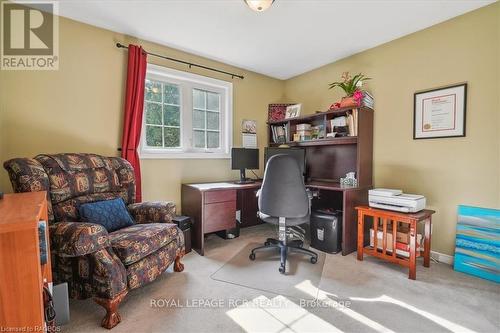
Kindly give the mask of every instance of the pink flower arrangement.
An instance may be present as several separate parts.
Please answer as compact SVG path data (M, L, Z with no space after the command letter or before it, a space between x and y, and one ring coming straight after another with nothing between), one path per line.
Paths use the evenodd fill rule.
M341 77L342 81L334 82L328 85L330 89L338 87L342 89L345 93L345 97L343 97L341 102L332 104L329 108L333 110L345 107L360 106L363 100L364 94L361 90L364 81L372 79L360 73L352 77L350 76L348 72L344 72Z
M353 95L354 99L359 100L361 100L363 98L363 94L360 90L356 90Z
M356 90L353 95L354 100L356 100L356 101L359 107L360 104L361 106L361 102L363 98L363 94L360 90Z

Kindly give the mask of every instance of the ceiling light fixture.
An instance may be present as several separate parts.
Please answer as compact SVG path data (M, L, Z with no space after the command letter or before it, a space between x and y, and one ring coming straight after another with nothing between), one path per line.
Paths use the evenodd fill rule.
M251 9L258 12L262 12L266 10L271 7L275 0L244 0L247 6Z

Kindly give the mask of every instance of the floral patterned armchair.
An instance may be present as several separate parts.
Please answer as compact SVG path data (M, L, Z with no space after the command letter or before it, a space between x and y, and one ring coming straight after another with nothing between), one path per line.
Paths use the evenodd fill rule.
M5 162L4 166L8 173L15 192L47 191L48 201L50 239L54 283L68 282L71 298L84 299L93 297L95 301L107 310L101 325L109 329L117 325L121 320L117 310L119 305L129 290L137 288L156 279L173 262L175 272L183 271L183 266L180 260L185 253L183 233L171 221L175 214L175 205L171 202L153 202L135 203L135 179L132 167L126 160L116 157L106 157L93 154L69 154L39 155L34 158L16 158ZM122 197L136 224L110 233L102 225L79 222L78 206L83 203L112 199Z

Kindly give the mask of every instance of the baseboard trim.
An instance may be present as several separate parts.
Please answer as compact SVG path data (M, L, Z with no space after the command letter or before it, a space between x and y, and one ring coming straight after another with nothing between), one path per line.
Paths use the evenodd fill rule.
M431 257L441 263L450 264L448 265L453 265L454 257L449 255L434 251L431 251Z

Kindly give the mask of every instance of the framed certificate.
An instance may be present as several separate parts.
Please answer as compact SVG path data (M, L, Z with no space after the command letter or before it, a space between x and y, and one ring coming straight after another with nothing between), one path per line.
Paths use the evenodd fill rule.
M467 83L447 87L414 93L414 128L413 139L443 138L448 137L462 137L466 135L466 105Z

